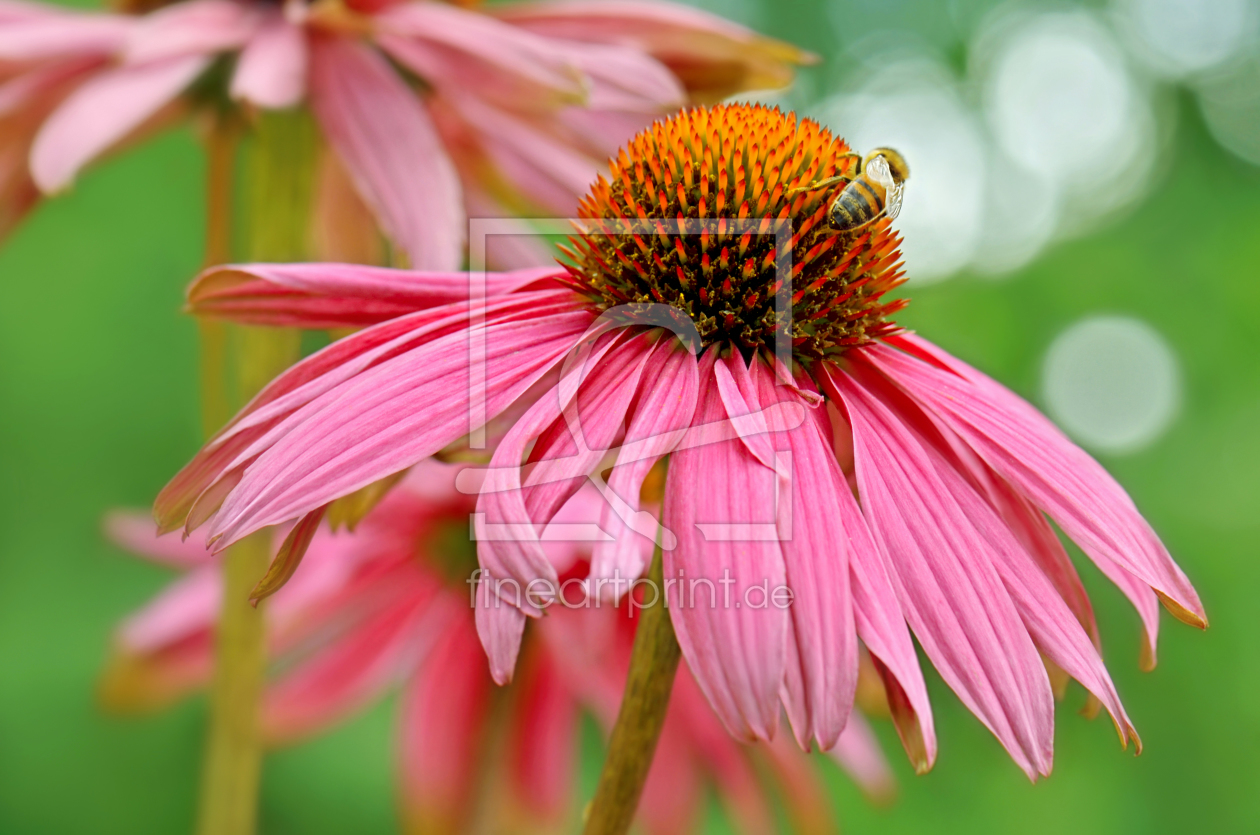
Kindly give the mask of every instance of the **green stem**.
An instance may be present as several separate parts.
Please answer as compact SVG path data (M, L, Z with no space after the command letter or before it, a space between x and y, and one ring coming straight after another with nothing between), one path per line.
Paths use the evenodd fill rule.
M655 588L655 600L641 611L622 702L611 737L608 752L584 829L585 835L622 835L629 830L652 762L655 750L666 716L673 684L681 653L664 599L662 557L658 548L647 576L651 584L645 589L650 595Z
M272 542L269 531L260 531L228 549L224 562L224 593L216 636L215 669L210 698L210 716L197 825L198 835L251 835L255 832L262 752L258 707L263 690L266 659L266 635L262 604L255 608L248 603L251 590L268 569ZM248 144L247 255L253 260L300 260L308 250L312 182L316 149L315 129L307 113L264 113L258 120ZM230 326L226 343L235 367L237 404L242 404L299 357L299 335L296 330Z

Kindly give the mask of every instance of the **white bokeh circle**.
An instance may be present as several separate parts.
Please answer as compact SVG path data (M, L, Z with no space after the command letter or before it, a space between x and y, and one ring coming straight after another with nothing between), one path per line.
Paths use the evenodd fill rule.
M1178 78L1200 72L1223 64L1244 49L1254 30L1255 12L1251 0L1121 0L1117 4L1117 17L1135 54L1154 70L1164 76Z
M1098 451L1116 453L1134 452L1151 444L1169 427L1179 408L1181 395L1180 371L1175 352L1165 338L1144 321L1126 316L1092 316L1076 323L1057 336L1046 353L1043 365L1042 393L1049 412L1069 434L1084 445Z
M1154 117L1147 94L1128 69L1123 53L1106 27L1087 12L997 15L977 38L972 58L981 87L986 119L999 148L1011 161L1036 175L1055 189L1061 207L1058 234L1071 234L1090 229L1095 219L1133 200L1147 183L1155 157Z

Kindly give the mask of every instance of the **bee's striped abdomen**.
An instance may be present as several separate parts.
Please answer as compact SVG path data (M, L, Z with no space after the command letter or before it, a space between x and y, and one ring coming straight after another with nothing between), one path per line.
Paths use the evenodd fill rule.
M831 206L828 217L830 225L837 230L844 230L857 228L876 218L883 209L883 199L864 177L859 177L847 185Z

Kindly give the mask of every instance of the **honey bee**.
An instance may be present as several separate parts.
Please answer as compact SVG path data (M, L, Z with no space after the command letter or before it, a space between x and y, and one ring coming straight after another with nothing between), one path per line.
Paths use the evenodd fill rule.
M909 168L901 154L891 148L877 148L863 157L854 153L843 155L858 160L854 177L839 175L790 190L789 194L823 188L842 182L848 183L831 204L828 211L828 221L831 228L839 232L854 232L883 217L895 220L901 209L905 183L909 175Z

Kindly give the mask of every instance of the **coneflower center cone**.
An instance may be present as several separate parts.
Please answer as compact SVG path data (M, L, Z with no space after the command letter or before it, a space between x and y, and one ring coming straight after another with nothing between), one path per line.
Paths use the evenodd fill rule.
M578 210L585 227L566 250L574 264L568 266L574 284L599 310L656 303L670 305L689 316L705 345L727 342L745 351L776 346L776 334L788 332L794 354L803 360L829 358L895 330L888 317L905 305L905 299L884 300L885 293L904 281L897 237L884 219L852 232L838 233L827 226L827 208L844 186L797 190L838 174L854 175L857 162L846 143L815 122L762 105L727 105L683 111L642 131L612 160L610 178L600 177ZM787 234L774 234L786 220Z

